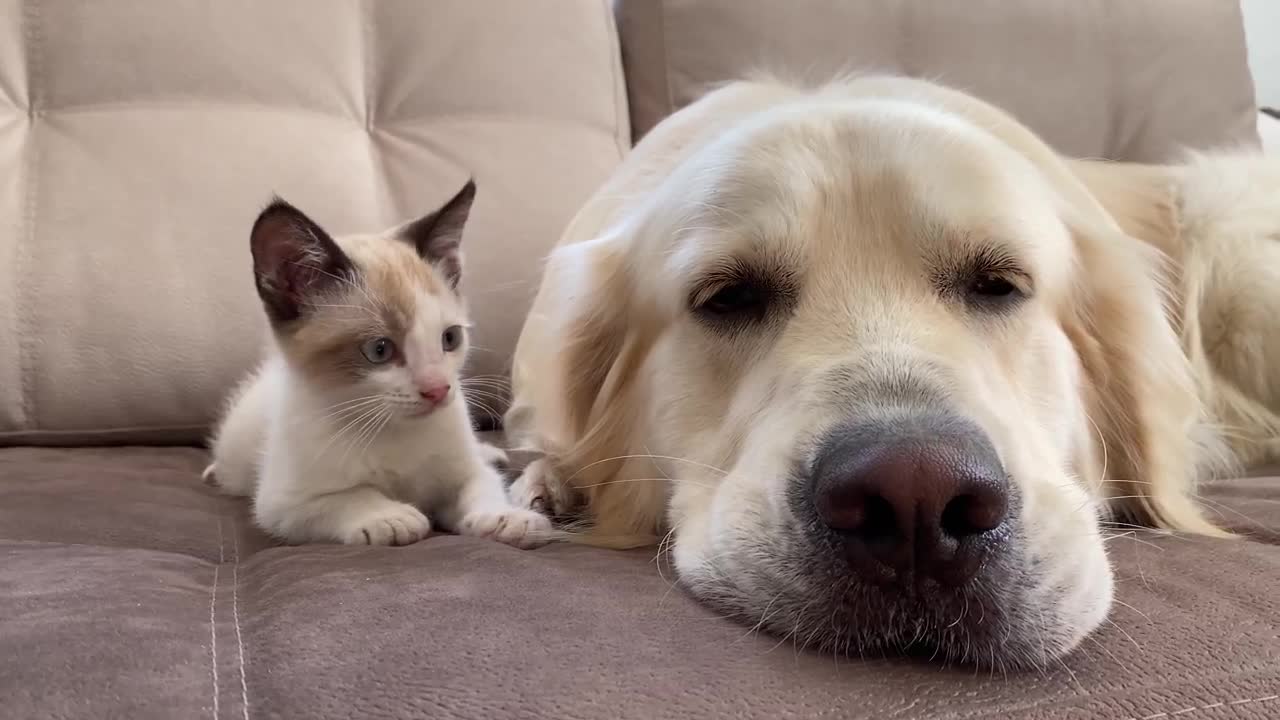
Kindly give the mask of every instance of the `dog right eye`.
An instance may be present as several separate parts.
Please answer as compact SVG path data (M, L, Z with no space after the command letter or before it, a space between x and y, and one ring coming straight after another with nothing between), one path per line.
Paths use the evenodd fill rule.
M720 289L710 296L702 305L702 309L713 314L728 314L754 308L763 303L763 295L757 288L745 283L734 283Z
M694 305L695 312L708 320L719 321L731 320L756 321L763 319L768 308L769 294L767 289L755 283L743 280L726 283Z

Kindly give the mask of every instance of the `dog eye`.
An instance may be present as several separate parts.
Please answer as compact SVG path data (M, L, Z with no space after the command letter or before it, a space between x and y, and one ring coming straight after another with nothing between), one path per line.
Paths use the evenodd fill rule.
M765 308L767 296L763 289L751 283L741 281L728 284L720 288L698 306L698 311L714 316L740 316L744 315L757 316L763 315Z
M982 271L973 274L961 285L966 303L979 310L999 311L1012 308L1027 296L1027 292L1017 283L1004 273Z
M980 274L970 282L969 292L973 295L989 298L998 298L1007 297L1018 292L1017 287L1006 279L995 274Z

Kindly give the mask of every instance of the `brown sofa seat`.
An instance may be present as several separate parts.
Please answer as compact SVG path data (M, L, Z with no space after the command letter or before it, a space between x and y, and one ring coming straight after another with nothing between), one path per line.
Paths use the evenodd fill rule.
M803 638L774 639L714 615L671 586L671 569L648 552L621 553L563 545L522 552L494 543L441 534L407 548L279 547L249 526L246 502L220 496L198 480L207 456L199 450L144 448L58 450L17 447L0 451L0 631L6 656L0 664L0 717L9 718L534 717L627 719L732 717L965 718L1263 718L1280 716L1280 551L1280 478L1249 479L1211 487L1205 496L1231 525L1256 529L1258 540L1216 542L1147 533L1120 533L1111 542L1121 601L1110 624L1059 667L1007 675L895 659L834 657L796 651Z

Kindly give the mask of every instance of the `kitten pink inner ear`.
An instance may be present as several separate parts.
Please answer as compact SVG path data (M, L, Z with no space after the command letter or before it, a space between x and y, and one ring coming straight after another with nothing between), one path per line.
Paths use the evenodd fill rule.
M260 214L253 227L250 238L258 291L270 315L276 320L288 320L297 317L307 299L323 291L350 269L350 262L327 233L304 214L278 198Z
M441 270L452 286L456 287L461 277L462 265L461 245L464 227L469 217L476 190L475 182L469 179L460 191L438 210L406 225L399 233L413 244L421 257Z

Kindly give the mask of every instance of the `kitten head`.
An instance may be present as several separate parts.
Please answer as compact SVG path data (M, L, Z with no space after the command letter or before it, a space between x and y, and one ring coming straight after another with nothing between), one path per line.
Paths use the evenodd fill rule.
M462 269L461 236L476 190L471 181L437 211L382 233L334 238L306 215L283 200L275 199L255 220L250 239L257 289L279 346L290 367L331 401L400 417L420 417L449 404L458 395L459 375L468 347L468 321L465 306L457 288Z

